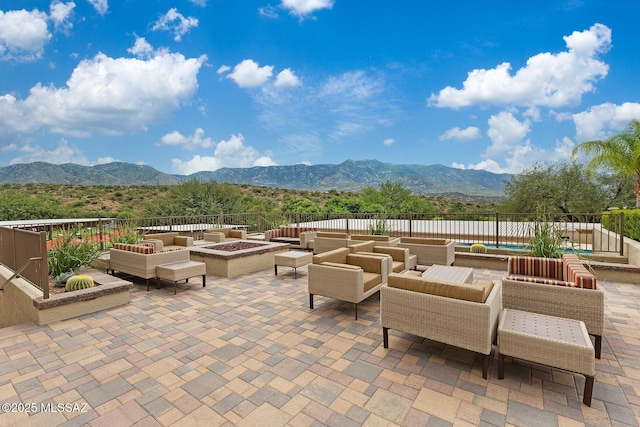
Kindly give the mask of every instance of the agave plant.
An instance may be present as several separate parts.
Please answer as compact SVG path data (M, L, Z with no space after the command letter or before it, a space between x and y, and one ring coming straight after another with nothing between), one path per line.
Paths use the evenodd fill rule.
M59 276L63 273L72 272L83 266L88 266L100 256L100 248L98 243L84 240L77 240L78 232L75 230L71 230L62 235L61 240L57 240L53 248L48 251L48 258L49 275L53 277Z

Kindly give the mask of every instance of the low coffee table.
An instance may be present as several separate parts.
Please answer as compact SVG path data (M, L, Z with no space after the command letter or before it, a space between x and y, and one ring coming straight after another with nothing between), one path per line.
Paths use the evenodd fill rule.
M294 269L294 278L297 278L297 268L308 264L312 262L313 258L313 254L311 252L301 251L293 250L295 251L291 251L280 253L275 255L274 260L274 264L275 274L277 277L278 271L278 265L290 267Z
M466 283L471 284L473 281L473 268L438 265L433 265L422 273L422 277L449 282L460 283Z
M504 379L504 357L508 356L577 373L583 374L586 378L583 395L583 404L591 406L595 372L595 352L584 323L580 321L509 309L503 309L498 328L498 379Z

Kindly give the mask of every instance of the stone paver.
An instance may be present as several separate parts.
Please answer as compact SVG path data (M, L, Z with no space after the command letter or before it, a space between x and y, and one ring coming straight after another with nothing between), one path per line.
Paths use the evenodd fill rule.
M396 426L457 425L498 425L616 426L637 425L640 418L640 286L603 281L599 282L605 293L605 330L602 359L596 361L597 374L591 408L581 404L583 376L507 359L505 380L497 380L497 363L492 362L488 381L481 377L481 358L473 353L395 331L390 332L390 347L384 350L379 322L379 300L376 294L359 305L359 321L354 321L352 305L319 296L313 311L308 308L307 282L290 275L274 276L271 269L234 278L207 277L207 288L185 287L175 297L169 287L148 292L143 282L135 283L130 304L45 326L23 324L0 330L0 401L21 412L0 412L1 426L43 425L136 426L178 425L249 426L391 425ZM506 273L474 268L474 279L499 279ZM33 411L26 414L25 404Z

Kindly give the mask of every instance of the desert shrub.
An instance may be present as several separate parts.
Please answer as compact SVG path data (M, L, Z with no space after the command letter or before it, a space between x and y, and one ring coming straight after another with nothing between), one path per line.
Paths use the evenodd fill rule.
M77 238L78 232L73 229L63 235L60 239L55 241L52 249L48 251L48 259L49 275L55 277L65 273L74 271L83 266L88 266L99 257L101 252L98 244Z
M527 248L531 253L533 257L561 258L564 252L564 241L562 238L562 234L553 224L542 217L538 217L534 223L533 233L529 240Z

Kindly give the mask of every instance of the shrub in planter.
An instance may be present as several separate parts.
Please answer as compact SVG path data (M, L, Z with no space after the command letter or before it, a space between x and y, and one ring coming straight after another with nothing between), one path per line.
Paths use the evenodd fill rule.
M88 266L100 256L100 249L98 243L80 240L76 238L77 233L72 230L64 235L61 240L57 241L54 247L48 251L47 257L50 276L56 277L64 273L72 272L83 266Z

